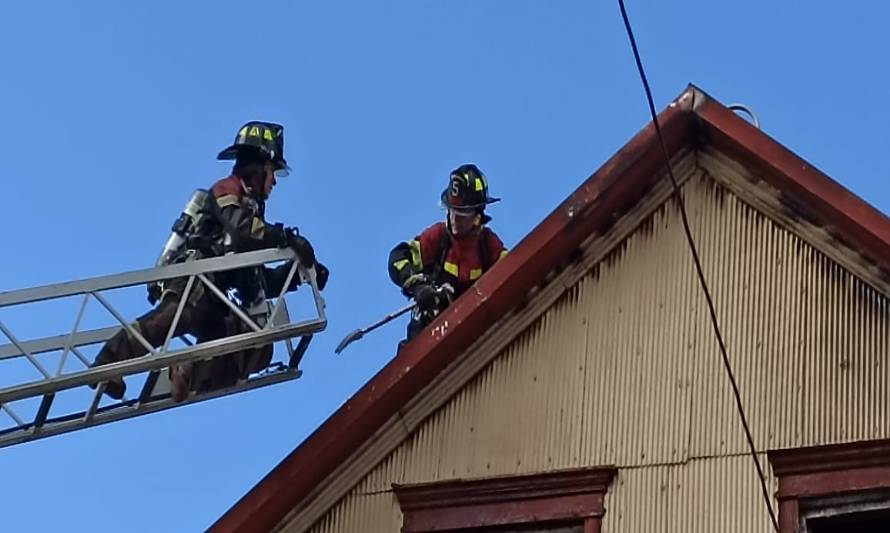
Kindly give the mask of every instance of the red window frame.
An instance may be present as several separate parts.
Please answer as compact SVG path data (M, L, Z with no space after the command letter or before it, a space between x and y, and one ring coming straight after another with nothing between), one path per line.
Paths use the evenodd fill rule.
M403 515L402 533L432 533L446 531L475 530L486 527L516 525L544 525L548 523L575 523L584 525L584 533L600 533L604 507L604 495L617 470L614 466L590 469L562 471L520 476L450 481L413 485L394 485L393 489L398 499Z
M778 481L779 523L781 533L799 533L801 499L822 498L890 488L890 440L881 440L783 450L768 451L768 457Z

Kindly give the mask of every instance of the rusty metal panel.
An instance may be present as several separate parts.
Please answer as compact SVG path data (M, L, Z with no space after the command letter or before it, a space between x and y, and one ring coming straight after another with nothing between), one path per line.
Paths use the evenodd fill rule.
M889 376L887 367L888 321L886 297L811 246L713 183L706 180L692 185L713 195L718 201L700 202L696 236L704 255L711 257L705 262L731 358L758 448L763 450L888 437L886 390ZM693 419L709 420L691 434L691 457L746 452L740 424L713 337L705 327L695 344L695 358L700 364L693 374ZM695 313L705 312L699 305Z
M511 346L452 399L447 409L442 409L424 424L426 430L441 436L438 454L425 458L436 463L435 470L422 459L411 457L406 467L405 482L526 473L580 465L579 446L583 424L581 390L585 381L584 365L586 338L583 316L576 312L580 289L574 288L531 329L522 334ZM528 439L535 439L535 446L528 446ZM427 477L432 470L436 471L434 479ZM529 356L544 353L543 357Z
M391 485L399 482L405 462L405 452L409 452L413 449L402 446L379 465L357 486L317 523L311 529L311 533L353 533L359 531L373 533L393 533L399 531L401 524L401 513ZM278 533L303 533L302 529L293 524L286 524Z
M588 376L583 393L587 427L582 436L581 446L585 464L646 464L674 462L685 458L689 434L689 355L685 349L689 332L699 328L698 317L679 311L689 306L687 300L700 297L692 289L691 264L683 250L682 234L672 222L673 208L667 207L658 212L582 282L584 297L580 312L588 316L587 336L589 345L585 360Z
M401 516L395 496L391 492L377 493L363 493L359 491L354 491L348 495L311 529L311 533L394 533L398 532L401 526ZM286 525L281 531L285 533L305 533L296 529L289 529Z
M762 498L757 477L751 466L750 456L728 456L690 461L684 464L651 466L621 470L606 495L603 533L635 533L639 532L664 533L710 533L714 532L737 533L766 532L773 529ZM768 479L771 494L775 490L775 479ZM767 461L764 453L762 460Z
M619 477L607 495L606 531L765 531L770 528L728 384L675 206L671 200L641 222L635 232L565 292L561 298L403 442L312 530L321 533L348 531L397 531L401 518L390 491L392 484L532 473L558 469L611 464L619 466ZM686 183L683 194L758 450L890 437L888 418L888 305L886 297L802 239L793 223L778 224L718 184L736 169L711 161L706 170Z

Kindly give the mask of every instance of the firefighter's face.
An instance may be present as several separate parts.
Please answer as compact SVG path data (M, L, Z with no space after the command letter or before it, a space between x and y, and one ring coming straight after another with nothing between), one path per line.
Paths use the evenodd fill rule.
M472 233L478 224L480 216L478 213L474 212L459 211L454 209L448 209L448 215L449 225L453 234L456 236L463 236Z
M263 188L264 197L267 199L270 195L277 182L275 174L275 170L274 166L271 162L267 162L264 167L265 173L265 178Z

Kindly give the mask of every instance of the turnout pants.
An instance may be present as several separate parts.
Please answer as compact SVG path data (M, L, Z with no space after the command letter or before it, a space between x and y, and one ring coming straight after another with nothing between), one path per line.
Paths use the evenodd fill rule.
M201 392L235 385L239 379L246 379L250 374L266 368L272 360L273 345L269 345L219 356L213 359L182 365L178 369L190 377L190 390ZM248 327L232 314L229 309L212 294L195 285L182 311L174 336L189 334L194 336L198 343L205 342L248 331ZM175 280L171 289L165 292L158 306L138 318L132 325L154 348L163 345L174 318L182 290L174 290L184 288L185 281ZM102 348L94 361L97 366L144 356L149 351L123 327Z

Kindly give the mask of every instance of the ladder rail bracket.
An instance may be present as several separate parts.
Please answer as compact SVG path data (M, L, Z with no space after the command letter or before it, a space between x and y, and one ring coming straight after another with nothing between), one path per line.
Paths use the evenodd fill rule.
M234 303L210 280L203 274L198 274L198 277L203 284L234 313L247 325L256 332L259 332L261 329L245 312Z
M43 374L45 378L50 378L51 376L49 372L39 363L36 358L23 347L21 343L11 331L0 320L0 329L4 334L24 355L32 364L36 368Z
M169 344L179 323L183 310L189 299L194 282L196 276L190 276L187 281L185 289L180 297L174 317L164 341L161 351L161 353L166 353L168 350Z
M57 376L62 374L67 357L68 357L74 335L78 332L79 326L84 314L90 298L90 294L85 294L76 318L75 323L71 332L67 337L64 346L63 352L55 375Z

